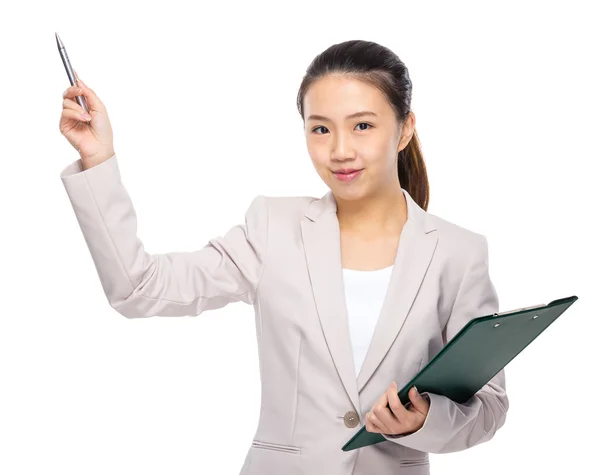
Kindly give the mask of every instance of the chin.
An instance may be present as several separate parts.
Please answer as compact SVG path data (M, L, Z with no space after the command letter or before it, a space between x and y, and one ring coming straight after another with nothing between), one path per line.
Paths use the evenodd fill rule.
M368 193L363 186L341 186L337 183L330 184L331 189L337 197L348 201L359 200L365 197Z

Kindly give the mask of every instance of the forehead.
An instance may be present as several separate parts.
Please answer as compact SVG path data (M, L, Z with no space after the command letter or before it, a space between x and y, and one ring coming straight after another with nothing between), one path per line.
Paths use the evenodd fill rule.
M305 117L314 114L327 116L333 120L342 119L348 115L361 110L370 110L382 116L389 115L392 111L386 99L380 90L370 84L348 76L340 75L329 75L313 83L307 91L304 100L304 107Z

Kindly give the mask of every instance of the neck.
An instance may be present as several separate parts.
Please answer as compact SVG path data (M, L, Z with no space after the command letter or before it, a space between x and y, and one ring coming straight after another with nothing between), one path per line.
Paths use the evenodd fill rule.
M341 231L366 236L380 236L386 234L396 234L400 232L407 219L407 203L400 186L395 186L391 191L362 198L358 200L344 200L336 197L337 209L337 215Z

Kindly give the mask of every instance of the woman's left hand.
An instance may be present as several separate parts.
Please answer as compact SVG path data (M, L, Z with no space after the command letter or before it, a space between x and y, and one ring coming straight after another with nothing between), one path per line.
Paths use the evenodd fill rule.
M370 432L381 433L388 435L405 435L419 430L423 425L429 410L430 402L419 394L416 387L412 387L409 392L410 405L408 409L403 405L398 396L398 388L394 381L366 415L366 430ZM391 408L387 408L388 401Z

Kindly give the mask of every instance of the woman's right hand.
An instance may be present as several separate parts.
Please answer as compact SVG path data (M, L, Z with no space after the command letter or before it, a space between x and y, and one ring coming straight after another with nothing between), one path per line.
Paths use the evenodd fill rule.
M113 146L113 133L106 108L95 93L81 81L76 72L74 72L78 85L68 87L63 94L63 108L59 124L60 132L79 153L82 161L83 168L88 169L110 158L115 154ZM88 107L91 120L85 120L81 115L87 112L79 105L75 98L78 94L84 96Z

